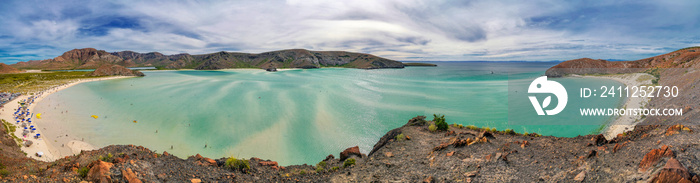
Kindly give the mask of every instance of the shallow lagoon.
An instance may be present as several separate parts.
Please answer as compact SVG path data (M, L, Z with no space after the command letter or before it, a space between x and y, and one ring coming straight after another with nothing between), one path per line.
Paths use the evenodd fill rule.
M112 144L129 144L142 145L158 152L167 151L182 158L199 153L208 157L236 156L245 158L254 157L276 160L282 165L297 164L315 164L329 154L336 154L348 147L359 145L362 153L368 153L376 141L389 130L404 125L410 118L420 115L445 114L448 123L494 127L501 129L511 128L518 132L536 132L544 135L573 136L597 133L612 118L600 117L582 119L568 118L551 118L547 125L509 123L509 107L522 106L524 113L533 108L529 103L509 103L509 95L519 88L526 88L527 82L543 74L545 70L557 63L519 62L435 62L439 67L408 67L404 69L385 69L371 70L332 68L270 72L248 69L213 71L144 71L146 77L83 83L49 96L37 105L36 112L42 114L42 119L64 123L70 127L67 133L100 147ZM554 79L567 86L602 85L619 85L616 81L573 78ZM601 107L619 106L623 99L594 101ZM582 121L578 125L550 125L552 121ZM568 108L575 108L580 99L570 97ZM99 115L97 120L90 115ZM579 94L570 92L570 96Z

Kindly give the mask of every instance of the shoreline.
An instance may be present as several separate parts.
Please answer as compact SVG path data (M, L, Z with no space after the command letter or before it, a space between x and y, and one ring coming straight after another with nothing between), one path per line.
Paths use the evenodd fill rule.
M36 131L30 134L26 137L22 136L23 129L16 121L12 112L16 110L20 107L17 103L33 97L33 102L27 105L28 112L33 115L27 118L35 118L37 114L33 114L36 104L40 102L48 96L54 93L78 84L87 82L108 80L115 79L130 78L134 76L110 76L112 77L107 77L88 79L79 79L70 83L64 84L36 93L33 95L22 95L6 103L0 116L0 118L16 126L17 128L15 135L24 141L29 140L34 142L29 148L21 144L21 150L26 153L26 156L37 160L49 162L68 156L78 154L82 150L93 150L97 148L85 142L81 141L72 140L66 143L70 153L67 153L65 150L61 151L61 147L54 144L58 142L56 138L48 137L41 131L51 131L57 126L62 125L59 123L43 123L39 125L35 122L30 125L35 125ZM34 134L43 134L38 139L32 138ZM37 152L42 152L44 156L40 157L35 156Z
M605 125L605 127L600 133L604 135L607 139L611 139L616 137L617 135L625 132L634 130L635 126L643 121L642 116L618 116L615 120ZM592 76L588 75L584 76L578 75L573 75L570 77L585 78L592 78L607 79L616 81L622 83L626 86L630 87L634 86L651 85L651 81L654 77L648 74L644 73L631 73L627 74L620 74L610 75ZM621 107L626 109L637 108L642 108L646 106L649 102L649 98L645 96L646 97L628 97L624 103ZM643 77L648 77L649 79L641 78Z

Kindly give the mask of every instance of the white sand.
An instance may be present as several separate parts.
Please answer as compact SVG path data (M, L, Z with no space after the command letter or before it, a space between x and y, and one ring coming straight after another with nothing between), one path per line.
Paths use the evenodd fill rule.
M70 149L70 153L58 151L60 146L55 146L57 141L51 137L47 137L42 133L42 129L47 130L53 130L62 125L59 121L43 124L39 126L33 122L32 123L37 130L33 133L31 133L25 137L21 136L24 129L15 122L13 114L19 107L18 101L27 100L31 95L23 95L5 104L1 113L0 111L0 118L5 120L10 123L17 125L17 129L15 135L23 140L30 140L35 143L29 147L22 146L22 151L26 152L28 157L47 162L56 160L63 157L78 154L83 150L93 150L97 148L85 142L74 140L66 143ZM47 90L38 95L32 104L28 106L29 112L33 114L35 105L47 96L58 91L62 90L80 83L113 79L128 78L132 76L112 76L114 77L109 77L90 79L80 79L68 84L61 85ZM45 154L41 157L37 157L36 152L42 152ZM36 134L42 134L39 139L32 138ZM30 117L35 121L36 115Z
M602 133L607 139L611 139L617 136L618 134L633 130L635 126L643 121L642 116L634 116L628 115L626 116L621 116L611 123L607 125L605 129ZM573 77L592 78L596 78L609 79L617 81L622 83L630 87L635 86L652 85L651 79L655 78L651 75L644 73L632 73L630 74L618 74L614 75L592 76L583 76L573 75ZM637 109L646 107L649 101L649 98L645 96L646 97L628 97L624 105L625 109Z

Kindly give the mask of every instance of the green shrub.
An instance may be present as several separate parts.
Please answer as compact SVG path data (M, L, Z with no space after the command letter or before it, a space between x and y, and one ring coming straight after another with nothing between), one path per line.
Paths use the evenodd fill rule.
M437 128L434 124L431 124L428 129L430 130L428 131L434 132L438 129Z
M0 176L5 177L9 176L10 175L10 171L6 170L7 169L3 169L1 170L0 171Z
M316 171L318 173L320 173L324 171L324 168L320 166L317 166Z
M400 134L395 137L396 141L401 141L405 139L405 135L402 133Z
M498 132L497 128L494 127L490 129L490 132Z
M80 177L84 178L88 176L87 175L89 171L90 170L86 167L81 167L81 168L77 170L77 174L78 173Z
M318 163L318 167L319 166L323 168L325 168L327 165L328 164L324 161L322 161Z
M434 113L434 117L433 122L434 120L436 127L437 125L437 130L439 130L443 131L448 130L449 126L446 122L444 115L439 116L435 114Z
M660 78L660 73L659 68L652 68L654 69L649 69L645 71L644 72L651 75L655 77L652 81L653 86L654 85L658 85L658 81Z
M250 166L248 160L244 160L242 159L240 160L233 157L231 157L227 159L225 163L225 167L227 167L231 169L232 170L237 170L246 171L250 169Z
M333 167L332 166L331 171L338 171L339 169L339 167L337 166Z
M107 153L109 154L105 157L104 157L100 155L99 158L101 160L105 162L111 162L113 157L114 156L110 153Z
M473 125L469 125L465 127L472 130L478 130L479 128Z
M343 168L350 166L355 165L356 160L353 158L348 158L350 159L346 159L343 164Z
M307 173L303 170L302 170L298 173L301 175L305 175Z

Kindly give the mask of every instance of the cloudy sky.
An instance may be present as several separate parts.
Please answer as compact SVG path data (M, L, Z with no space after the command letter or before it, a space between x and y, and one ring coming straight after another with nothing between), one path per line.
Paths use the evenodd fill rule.
M452 1L430 0L371 0L332 1L309 0L199 1L82 1L26 0L10 1L4 0L0 6L0 62L11 63L22 61L53 58L70 49L92 47L112 52L126 50L141 52L157 51L166 54L186 53L199 54L220 51L250 52L255 53L282 49L299 48L314 50L339 50L368 53L396 60L429 60L440 61L463 60L496 61L534 61L565 60L584 57L608 59L639 59L691 46L700 46L700 1L647 1L643 0L617 1L580 1L518 0L512 1L476 0Z

